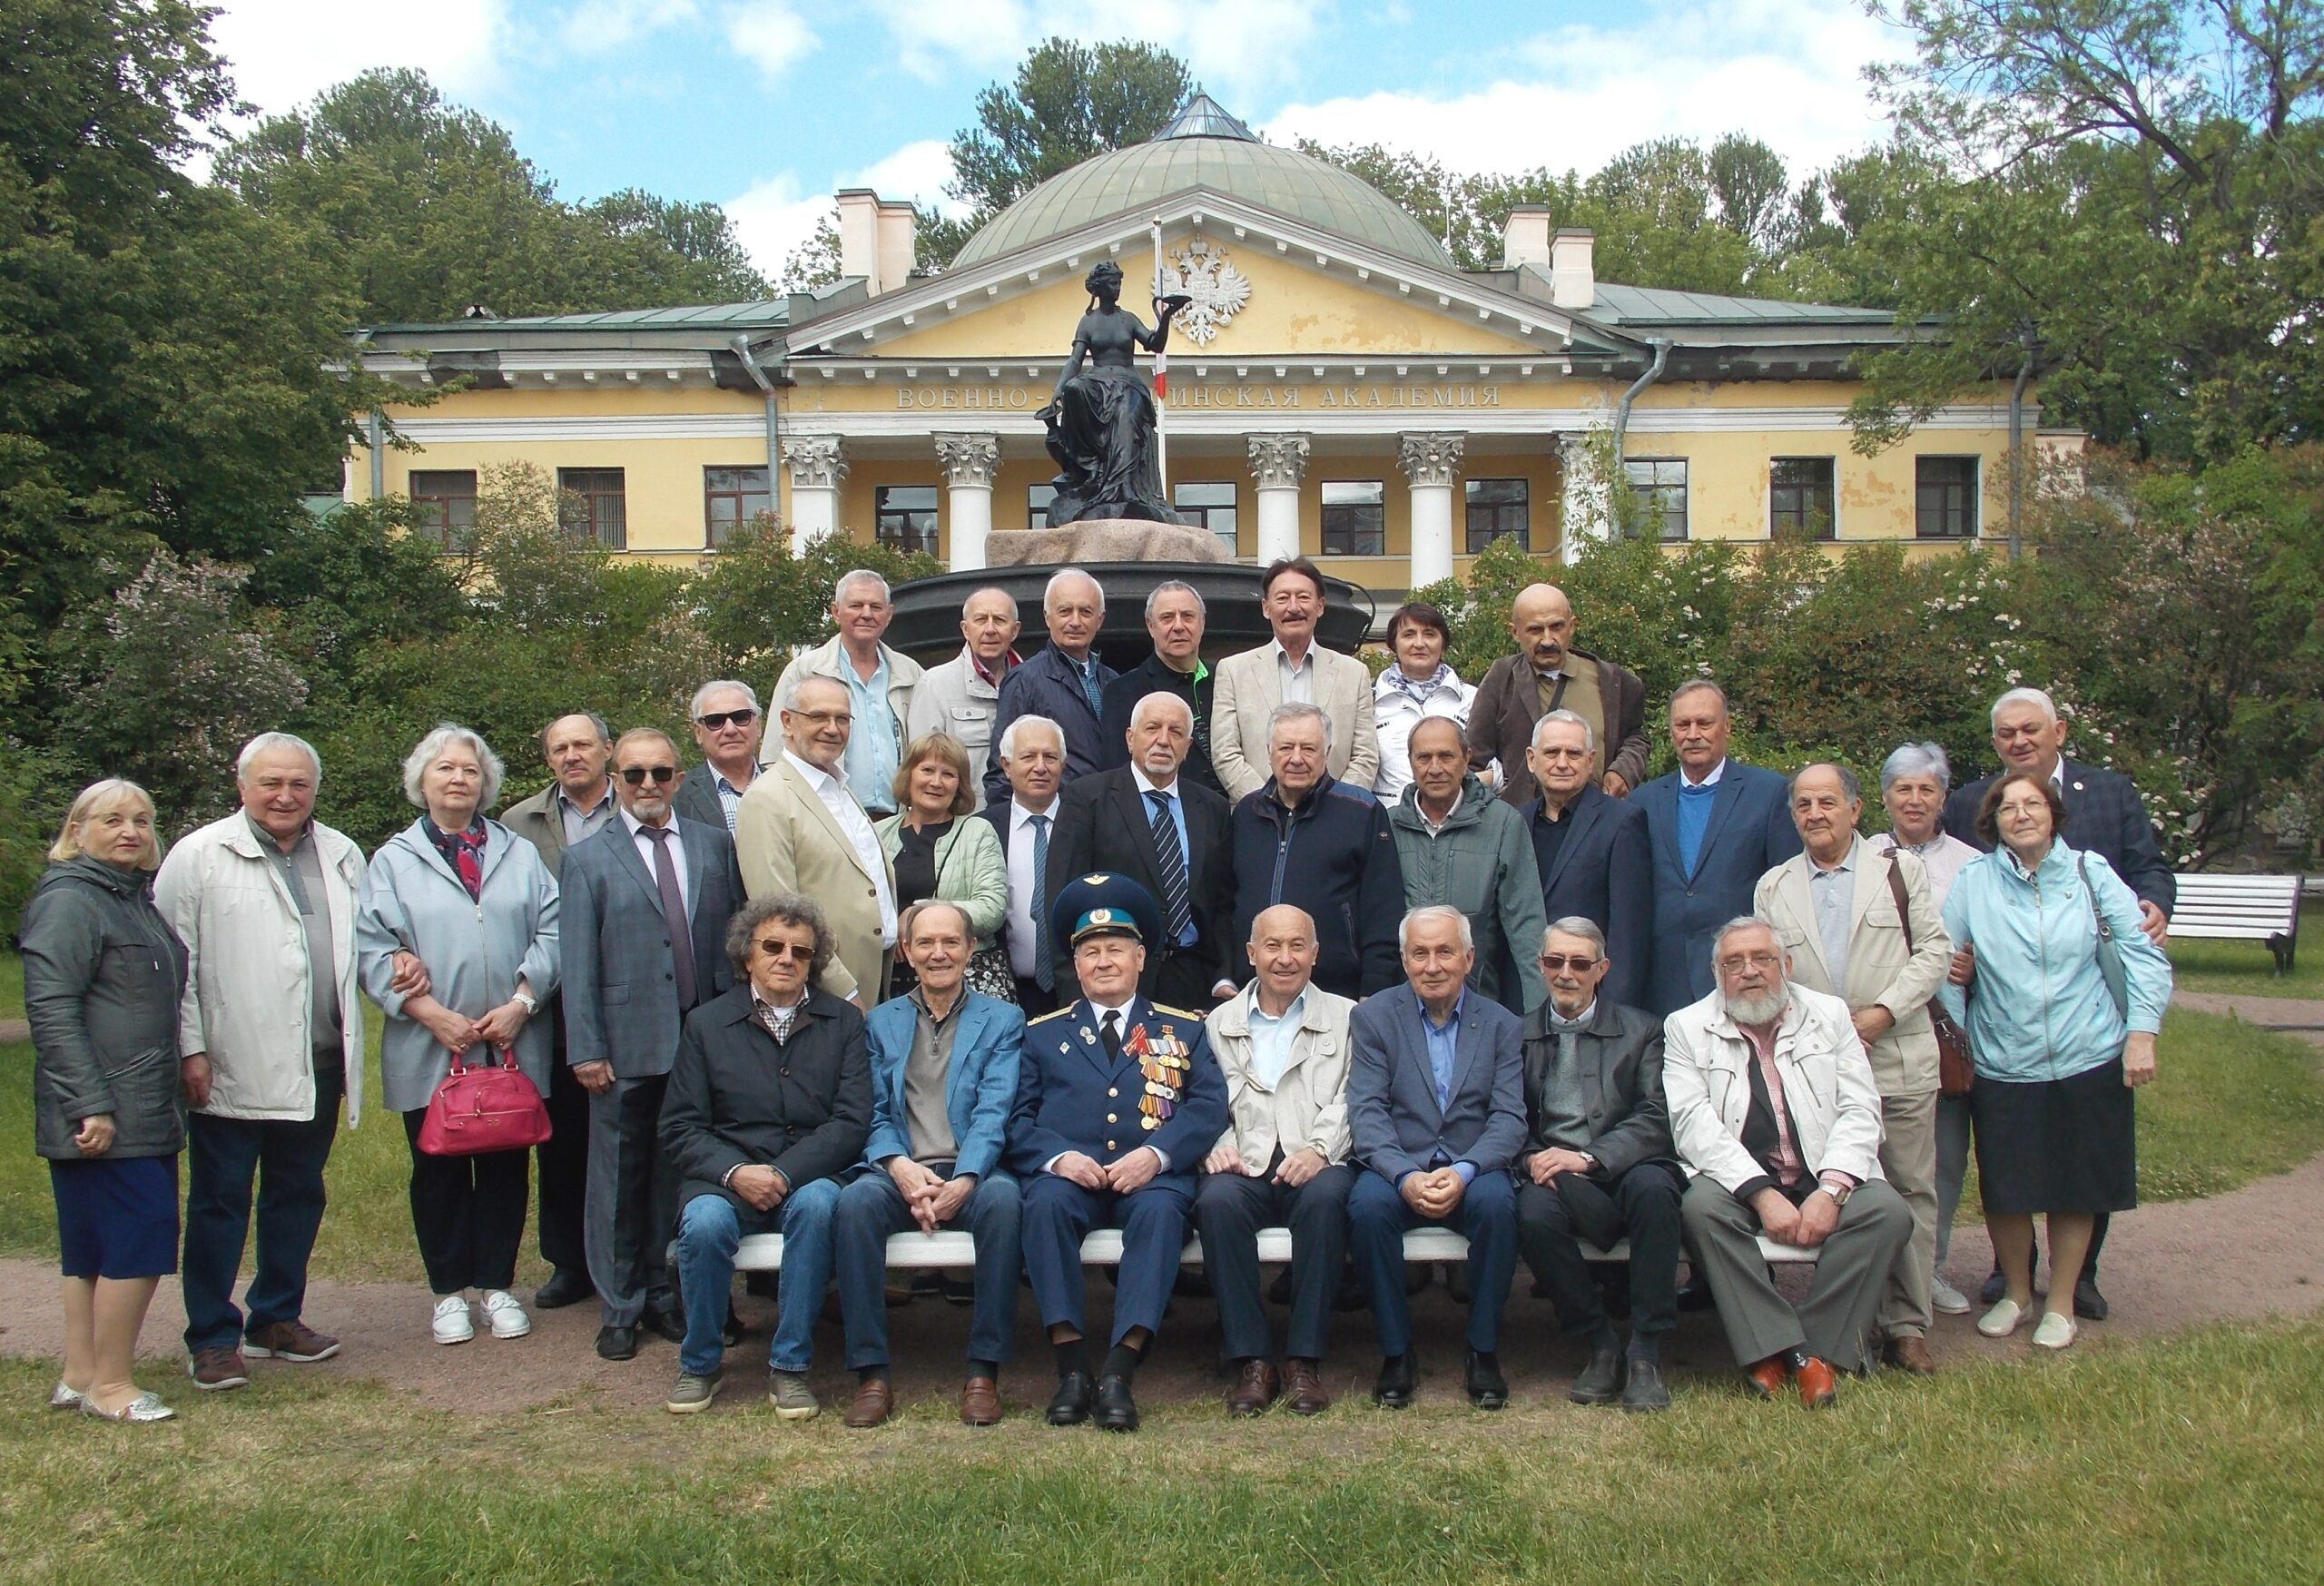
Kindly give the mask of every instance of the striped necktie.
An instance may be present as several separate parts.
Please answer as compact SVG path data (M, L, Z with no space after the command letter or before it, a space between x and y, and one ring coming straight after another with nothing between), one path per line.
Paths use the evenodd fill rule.
M1173 947L1181 943L1191 922L1187 863L1171 809L1174 794L1154 789L1144 795L1153 805L1151 834L1163 889L1163 901L1167 917L1166 941Z

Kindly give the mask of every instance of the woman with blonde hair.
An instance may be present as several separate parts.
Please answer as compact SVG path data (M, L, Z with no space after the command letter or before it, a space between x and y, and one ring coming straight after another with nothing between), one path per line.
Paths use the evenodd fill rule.
M942 901L961 907L975 943L968 975L970 988L1010 1003L1017 1001L1014 977L994 938L1008 911L1007 860L991 823L962 818L977 807L966 746L947 733L931 733L915 739L906 749L891 785L899 813L876 823L873 830L894 865L896 906L899 913L922 901ZM904 995L916 983L909 966L900 960L894 967L891 995Z
M183 946L153 903L150 886L160 858L152 798L134 783L109 778L85 788L73 803L20 927L26 1007L34 1049L35 1146L49 1163L59 1227L66 1340L63 1371L50 1404L123 1423L143 1423L170 1419L175 1412L131 1379L138 1337L160 1278L176 1272L179 1226L176 1160L186 1138L179 1047L179 1010L189 969Z

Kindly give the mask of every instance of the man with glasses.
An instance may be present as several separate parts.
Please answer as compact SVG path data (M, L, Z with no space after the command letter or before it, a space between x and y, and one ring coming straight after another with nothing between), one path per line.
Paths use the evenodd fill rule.
M757 775L763 722L756 694L745 683L719 679L704 685L694 694L690 713L694 737L703 759L685 773L673 803L680 819L724 825L731 836L743 794Z
M629 731L615 744L612 762L618 818L567 853L561 876L560 931L566 1062L589 1098L590 1144L585 1236L590 1275L602 1302L596 1353L609 1361L634 1359L640 1326L675 1344L684 1336L664 1256L675 1218L675 1181L656 1138L657 1123L684 1019L694 1008L731 989L734 973L723 948L724 925L744 897L733 844L723 822L680 818L672 810L680 774L675 743L657 729Z
M942 732L959 740L967 751L970 767L970 790L980 807L985 801L984 783L991 769L1000 687L1019 661L1013 647L1022 627L1016 601L1006 590L987 586L970 595L961 607L962 650L953 659L926 669L913 690L905 740L914 744L928 734Z
M785 750L745 792L736 818L735 846L745 888L752 900L799 892L820 903L836 948L819 982L824 990L866 1009L881 1000L898 925L892 868L862 807L851 792L842 766L854 722L848 685L822 675L809 675L795 682L782 698L781 721Z
M1528 1139L1516 1159L1518 1245L1528 1265L1550 1293L1562 1332L1590 1349L1589 1363L1568 1390L1572 1402L1649 1412L1668 1407L1670 1398L1659 1374L1659 1342L1675 1325L1682 1178L1670 1138L1662 1085L1663 1027L1651 1015L1617 1002L1604 991L1610 971L1604 935L1588 918L1562 917L1544 932L1538 961L1549 998L1527 1017L1522 1036ZM1600 1287L1581 1253L1581 1241L1606 1250L1625 1237L1630 1241L1630 1335L1626 1351L1609 1319Z
M844 755L843 776L848 788L873 820L894 813L893 782L903 748L912 694L922 675L918 664L882 642L893 614L888 584L879 574L860 567L842 574L836 583L830 613L837 631L831 640L793 658L778 679L776 698L787 698L793 686L807 676L822 676L838 682L847 692L855 725Z

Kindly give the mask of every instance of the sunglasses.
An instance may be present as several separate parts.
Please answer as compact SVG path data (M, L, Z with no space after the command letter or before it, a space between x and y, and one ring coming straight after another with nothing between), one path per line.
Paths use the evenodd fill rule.
M753 707L724 712L707 713L694 718L697 724L708 730L717 731L730 724L741 726L748 725L758 718L760 713Z
M811 944L802 944L785 941L780 939L762 939L755 944L763 954L773 959L786 959L802 963L812 962L814 949Z
M676 779L679 773L676 767L669 765L659 765L648 767L634 766L622 768L620 774L625 783L633 787L639 786L650 777L655 784L666 784Z
M1546 971L1570 970L1576 973L1584 972L1600 961L1597 957L1574 954L1559 954L1544 953L1539 956L1540 966Z

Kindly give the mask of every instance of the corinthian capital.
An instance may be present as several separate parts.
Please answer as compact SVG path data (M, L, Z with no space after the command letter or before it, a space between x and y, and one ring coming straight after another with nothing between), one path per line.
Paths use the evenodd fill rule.
M783 447L784 460L795 488L835 489L849 469L842 437L828 435L808 435L793 438Z
M1310 438L1307 434L1287 433L1252 434L1248 441L1250 462L1259 488L1297 488L1302 481L1310 456Z
M1000 462L1000 448L997 438L990 434L939 432L932 437L946 485L955 488L967 487L991 488Z
M1400 435L1400 462L1413 487L1449 487L1460 467L1466 438L1461 433L1419 432Z

